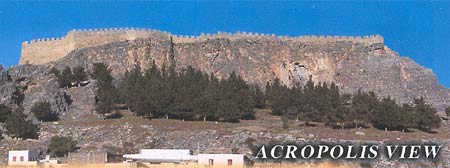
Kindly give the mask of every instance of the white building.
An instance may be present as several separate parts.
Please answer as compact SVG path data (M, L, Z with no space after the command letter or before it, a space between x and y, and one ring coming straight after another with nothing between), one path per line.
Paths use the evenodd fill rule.
M37 165L39 158L39 151L35 150L12 150L14 151L9 151L8 156L8 165L31 165L29 166Z
M187 164L195 162L200 166L219 167L244 167L245 162L244 155L240 154L204 154L192 155L192 152L189 150L163 149L141 149L139 154L128 154L123 156L128 162L133 161L148 162L156 164L168 163L183 164Z
M198 157L198 164L201 165L209 166L214 167L227 167L229 166L234 168L235 167L244 167L244 155L240 154L199 154Z
M154 163L178 163L195 161L197 159L192 155L190 150L186 150L166 149L141 149L139 154L131 154L123 155L123 157L129 161L144 161Z

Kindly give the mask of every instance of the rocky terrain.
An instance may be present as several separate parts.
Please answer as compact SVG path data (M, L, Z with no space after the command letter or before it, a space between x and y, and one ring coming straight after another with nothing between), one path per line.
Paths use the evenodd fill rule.
M17 140L6 137L0 141L0 153L3 157L9 149L28 148L38 147L45 152L51 136L72 136L77 142L77 146L80 147L79 152L88 151L106 151L111 154L119 155L137 152L140 148L190 149L195 152L222 153L238 152L251 156L251 148L260 144L268 144L272 142L296 142L300 143L323 142L346 142L357 143L364 142L379 143L396 141L401 142L411 141L438 142L444 144L444 149L441 154L442 160L437 164L441 167L448 167L450 160L446 157L449 153L449 140L445 138L450 136L448 128L440 128L437 134L425 133L417 130L411 133L387 132L371 128L367 129L335 130L323 126L311 127L299 126L299 122L291 121L288 130L283 130L281 120L277 117L272 116L266 111L258 111L256 120L243 121L239 123L224 123L159 119L150 120L137 117L123 110L124 118L106 120L100 119L89 113L76 120L71 119L41 124L41 128L39 140ZM394 162L382 158L377 162L373 162L369 165L380 167L388 167L402 165L424 165L432 166L436 163L427 161L423 162Z
M82 65L89 67L94 62L103 62L109 65L117 80L128 69L138 64L144 69L149 67L153 61L159 66L163 64L175 66L178 70L189 65L220 77L225 77L233 71L237 72L246 80L251 83L256 83L262 86L277 77L286 85L301 84L305 83L311 74L315 82L336 82L344 92L352 93L360 89L374 91L382 96L391 96L401 103L410 102L415 98L421 96L441 110L450 104L450 90L441 86L432 71L419 65L407 57L401 57L396 53L392 51L382 43L369 44L365 43L355 43L351 41L341 41L321 43L315 43L295 41L271 39L245 38L237 39L218 38L192 43L175 43L168 39L160 37L122 41L72 51L65 57L52 63L58 67Z
M11 97L17 88L24 93L23 107L26 114L30 114L30 109L34 102L45 100L49 101L54 111L60 115L60 121L40 124L40 136L38 140L23 140L13 139L5 135L0 141L0 160L4 160L6 152L11 149L35 147L45 150L50 138L55 135L75 137L80 151L107 151L113 154L135 153L139 148L185 148L203 152L231 152L230 149L236 149L239 153L250 154L250 148L254 145L276 141L294 141L298 142L317 141L335 142L348 141L354 142L369 141L381 143L387 141L431 141L444 143L443 159L435 164L441 167L449 167L449 139L448 120L434 135L415 130L413 133L385 132L371 128L367 129L335 130L323 126L313 127L300 127L298 122L291 122L289 130L282 130L280 118L268 115L265 111L257 112L258 119L237 124L208 122L194 122L160 119L150 120L139 118L123 110L125 116L120 119L105 120L94 112L96 83L93 79L86 87L60 88L55 76L49 71L53 67L59 68L81 66L90 69L93 63L100 62L106 63L111 69L116 83L120 80L123 73L137 64L147 69L153 61L160 66L164 64L180 69L189 65L220 77L225 77L232 71L238 72L247 82L263 85L278 76L284 84L291 86L295 83L303 84L311 75L315 81L329 82L334 81L346 92L351 93L361 89L374 91L380 95L394 97L400 102L408 102L421 95L441 111L450 104L450 90L441 86L432 71L423 67L406 57L401 57L382 43L364 43L348 41L340 41L320 43L247 37L238 39L214 38L202 41L178 43L164 36L159 37L120 41L74 50L65 57L45 65L20 65L4 70L12 79L0 78L0 102L16 108L11 101ZM435 166L430 162L390 162L382 159L371 166L384 167L416 165ZM39 123L31 114L29 118ZM0 130L4 129L0 123Z

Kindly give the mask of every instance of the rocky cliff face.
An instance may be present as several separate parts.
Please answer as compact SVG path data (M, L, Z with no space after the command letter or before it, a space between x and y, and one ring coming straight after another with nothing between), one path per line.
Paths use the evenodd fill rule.
M189 65L220 77L225 77L232 71L238 72L241 76L249 82L258 84L262 86L276 77L280 78L283 83L290 86L296 83L305 84L310 74L315 82L329 82L333 81L339 85L344 92L351 93L356 91L360 88L364 90L372 90L382 96L390 96L401 102L410 102L414 97L422 96L441 110L450 103L450 91L440 85L431 70L423 67L406 57L401 57L381 43L363 43L348 41L340 41L319 43L288 40L245 38L238 39L216 38L203 41L188 43L173 43L170 38L148 38L129 41L122 41L73 51L63 58L53 63L58 67L80 65L89 68L93 62L103 62L109 65L113 71L114 76L118 79L125 71L137 64L144 68L149 67L154 60L159 67L163 64L174 66L178 69Z
M17 146L40 147L45 150L49 140L53 135L72 136L77 140L80 151L100 151L104 150L115 151L120 155L146 147L165 148L188 148L203 151L219 150L228 152L233 147L240 148L239 152L248 154L250 145L266 143L273 140L304 142L308 140L339 141L328 137L334 133L322 133L327 137L318 137L316 129L299 131L295 124L295 131L286 132L281 130L269 131L280 127L281 120L266 120L246 121L242 126L225 123L201 123L170 120L159 120L149 121L130 116L131 114L120 120L99 120L94 112L96 83L92 81L87 86L64 89L59 87L54 75L49 72L52 66L59 68L81 66L89 68L96 62L103 62L109 65L118 81L124 72L137 64L147 69L153 61L160 66L165 63L180 69L189 65L220 77L225 77L234 70L249 82L264 86L266 82L278 77L285 85L304 84L310 76L317 82L336 82L346 92L355 92L360 88L364 90L372 90L383 96L391 96L402 102L409 102L415 97L422 96L439 108L450 105L450 91L440 85L431 70L424 68L408 58L399 56L381 43L362 43L345 40L322 42L304 42L306 41L248 38L231 39L227 38L212 38L208 40L192 42L173 42L170 38L157 37L115 42L102 45L75 50L65 57L46 65L20 65L7 70L12 79L0 80L0 103L12 105L11 96L17 86L25 93L24 108L27 114L34 102L46 100L50 102L63 121L56 123L41 123L39 140L33 141L29 140L23 141L12 139L6 136L0 143L0 158L4 158L8 150ZM408 137L400 133L393 132L384 134L380 139L403 137ZM345 135L351 139L356 138L359 143L361 139L374 140L353 132ZM446 140L435 140L448 146L447 134L435 136ZM432 139L433 133L426 136L416 136L425 139ZM444 157L444 167L448 167L449 160ZM449 153L447 149L444 155ZM67 100L68 95L71 100Z
M46 67L42 66L16 66L8 69L8 73L12 79L7 81L0 85L0 90L1 96L0 103L5 104L11 106L15 108L17 107L12 100L13 92L17 91L24 95L24 98L22 103L24 108L24 112L28 114L33 104L39 101L47 101L51 104L54 111L60 114L67 110L64 98L64 93L59 87L59 85L54 75L50 74L46 71Z
M25 113L36 122L38 121L30 114L31 108L36 102L47 101L50 103L53 111L59 114L60 119L67 120L76 120L83 116L94 113L95 99L96 86L94 81L87 85L88 86L64 89L59 87L59 84L54 74L50 73L50 69L49 66L37 65L20 65L8 69L8 73L12 79L10 80L0 82L0 103L15 108L19 107L12 101L13 92L17 90L23 94L24 98L22 104Z

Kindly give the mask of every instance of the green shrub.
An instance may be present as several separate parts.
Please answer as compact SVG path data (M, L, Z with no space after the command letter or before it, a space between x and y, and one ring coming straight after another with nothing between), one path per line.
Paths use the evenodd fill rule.
M42 102L40 102L36 103L32 106L31 111L35 116L38 120L45 122L52 121L57 121L58 119L58 115L52 111L50 103L46 101Z
M78 66L73 69L72 81L78 83L87 79L87 76L84 68L79 66Z
M8 119L7 118L12 112L11 108L5 105L1 104L0 105L0 122L4 122Z
M38 132L39 128L38 126L33 124L30 120L26 120L27 116L23 114L21 108L20 108L13 112L7 117L6 124L7 134L12 137L27 139L37 139L38 137Z
M49 152L51 152L51 154L57 157L62 157L68 154L68 153L76 150L76 143L77 142L73 141L72 137L63 137L55 136L51 138L50 141L48 148Z
M448 117L449 115L450 117L450 106L446 108L445 111Z

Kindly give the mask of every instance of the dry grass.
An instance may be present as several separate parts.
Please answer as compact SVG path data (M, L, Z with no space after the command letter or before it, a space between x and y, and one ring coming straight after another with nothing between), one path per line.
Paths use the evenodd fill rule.
M208 130L214 130L223 135L231 134L235 131L249 131L255 133L263 132L275 134L283 133L292 135L297 138L312 139L316 140L333 138L331 139L350 140L373 141L389 140L394 141L416 141L424 139L429 140L435 140L448 139L450 133L448 128L439 128L435 134L428 133L417 130L413 130L413 132L404 133L396 131L389 131L387 132L373 128L361 129L348 129L344 130L327 128L321 124L314 127L309 127L299 126L301 122L289 121L289 129L285 130L282 129L282 123L279 117L270 115L270 111L266 110L259 110L256 115L256 120L244 120L239 123L222 123L210 121L206 122L200 121L184 121L172 119L156 119L150 120L134 116L131 112L125 111L120 111L124 116L119 119L115 119L103 120L95 117L85 118L78 120L60 121L59 124L64 126L64 128L69 128L78 126L85 127L94 126L99 126L108 128L113 125L116 126L133 125L132 135L138 134L142 137L147 137L148 131L140 126L145 125L150 126L158 132L177 132L175 135L186 132ZM319 164L303 164L299 165L285 164L281 165L275 164L263 164L257 163L256 167L347 167L355 167L355 165L347 164L326 162ZM8 143L8 146L26 148L34 146L37 142L33 140L11 141L2 140L1 143ZM366 135L357 135L356 132L364 132ZM109 164L109 166L116 166L122 167L118 164ZM43 126L47 125L49 126L54 123L43 123ZM136 140L135 143L140 143L140 140Z
M239 123L225 123L210 121L205 122L201 121L184 121L172 119L154 119L150 120L134 116L132 113L125 111L120 111L124 116L119 119L111 119L107 120L97 119L82 120L76 121L65 121L60 123L68 127L73 126L92 126L103 125L107 126L112 125L122 125L126 123L134 125L150 125L157 130L162 131L186 131L186 132L202 130L215 130L219 133L226 134L236 130L247 130L253 132L286 133L295 134L294 137L309 139L329 139L327 138L346 140L377 141L387 140L394 141L410 141L426 139L447 139L450 135L449 129L441 127L442 128L437 129L437 133L428 133L418 130L412 130L412 132L386 131L373 128L372 127L364 129L343 129L345 130L328 128L321 124L314 127L306 127L301 125L301 123L293 120L289 121L289 130L282 130L282 123L279 117L271 115L269 110L259 110L256 115L256 120L243 120ZM356 132L364 132L366 135L357 135Z

